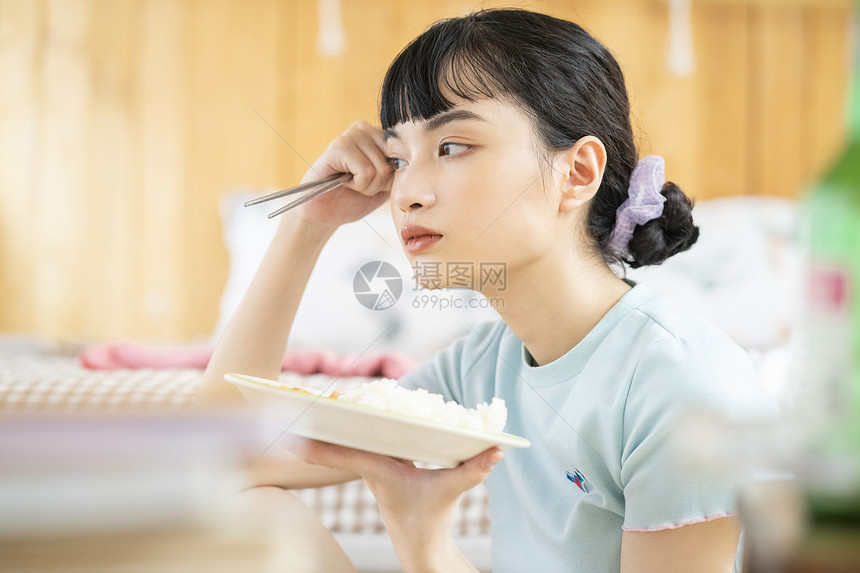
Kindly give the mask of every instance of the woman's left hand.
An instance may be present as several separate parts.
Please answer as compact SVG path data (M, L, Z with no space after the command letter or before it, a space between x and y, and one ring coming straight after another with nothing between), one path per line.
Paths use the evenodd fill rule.
M376 499L399 559L405 570L438 571L474 571L450 540L450 531L455 521L459 498L466 491L482 483L502 457L502 452L497 448L491 448L453 468L429 470L417 468L412 462L308 439L296 438L289 448L307 463L352 470L364 478Z

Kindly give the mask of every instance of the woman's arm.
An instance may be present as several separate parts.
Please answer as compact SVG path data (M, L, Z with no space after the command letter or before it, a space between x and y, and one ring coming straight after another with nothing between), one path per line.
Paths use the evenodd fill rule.
M648 532L624 532L622 538L621 561L621 573L684 573L692 571L699 573L730 573L733 569L737 550L740 531L739 519L734 517L726 517L701 523L687 525L679 528Z
M332 234L341 224L359 219L379 207L388 198L392 172L386 161L381 130L365 122L357 122L332 142L303 178L303 182L320 179L337 172L352 173L354 179L339 189L325 194L282 216L277 232L249 288L229 323L209 363L196 401L202 405L221 405L243 402L240 393L234 386L224 381L224 375L231 371L273 379L278 377L288 337L300 300L321 250Z
M255 276L228 325L207 367L203 383L197 395L197 403L205 405L221 405L243 402L241 395L235 386L224 381L224 375L231 371L271 379L278 378L289 332L305 287L318 256L333 230L309 225L302 220L298 213L288 212L282 220Z
M339 189L325 194L283 215L276 233L251 284L230 321L209 363L196 399L200 407L224 406L244 403L236 387L224 381L224 375L230 371L272 379L278 378L291 326L312 270L324 245L341 224L359 219L379 207L388 198L392 172L386 161L381 130L365 122L357 122L331 144L306 174L302 181L318 180L336 172L353 173L353 179ZM305 464L287 451L278 440L263 457L253 462L251 472L256 484L286 487L308 487L342 482L358 476L353 472Z

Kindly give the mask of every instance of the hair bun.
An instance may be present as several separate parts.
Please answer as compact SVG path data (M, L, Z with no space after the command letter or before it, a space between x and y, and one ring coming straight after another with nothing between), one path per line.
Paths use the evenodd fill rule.
M699 229L693 222L692 211L694 203L675 183L666 181L660 192L666 197L662 215L658 218L636 227L628 246L630 257L626 262L633 268L649 265L658 265L673 255L687 250L698 240Z

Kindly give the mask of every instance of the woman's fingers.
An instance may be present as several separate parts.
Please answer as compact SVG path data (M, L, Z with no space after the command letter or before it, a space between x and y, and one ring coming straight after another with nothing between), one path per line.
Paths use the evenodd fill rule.
M374 192L379 189L387 188L392 176L392 170L387 160L386 153L386 147L382 139L382 130L366 122L357 122L353 127L356 133L355 141L357 146L368 160L372 163L374 170L374 176L364 189L374 188Z
M377 142L381 139L380 130L366 122L360 121L353 124L340 136L334 139L315 166L316 177L322 177L335 172L347 172L353 174L353 180L345 186L370 196L383 189L391 174L391 170L387 163L384 151Z
M438 471L438 486L456 496L476 486L485 480L493 469L503 457L502 451L495 446L466 461L455 468Z
M371 139L363 139L357 143L360 149L367 159L372 163L374 171L373 177L365 188L357 190L366 194L373 194L381 190L390 190L390 183L393 178L393 172L385 156L374 143Z
M360 192L365 191L376 176L376 169L373 162L358 145L356 141L345 135L333 141L329 149L334 156L334 162L340 165L339 171L353 174L353 179L346 186Z
M302 205L300 212L305 220L326 227L334 227L361 218L379 207L388 198L393 174L387 162L381 129L366 122L356 122L330 144L304 177L303 182L319 180L335 173L351 173L353 178L333 192L324 194Z
M499 448L491 448L451 469L433 470L418 470L412 462L305 438L294 438L288 447L305 462L351 470L374 482L380 482L390 479L405 479L404 470L425 481L433 482L433 487L450 495L457 496L483 482L492 470L502 458L503 454Z

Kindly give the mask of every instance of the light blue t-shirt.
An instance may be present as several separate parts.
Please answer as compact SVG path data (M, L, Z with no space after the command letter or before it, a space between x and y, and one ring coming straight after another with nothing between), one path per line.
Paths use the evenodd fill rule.
M641 283L630 290L573 349L552 363L537 367L522 342L501 321L483 324L398 382L409 388L423 387L471 408L496 396L504 399L509 413L505 431L529 438L532 447L509 451L488 478L494 572L619 572L622 530L642 531L672 528L735 513L737 508L733 485L695 473L677 458L672 436L678 416L692 411L740 418L776 415L777 405L758 384L746 353L714 325L676 305Z

